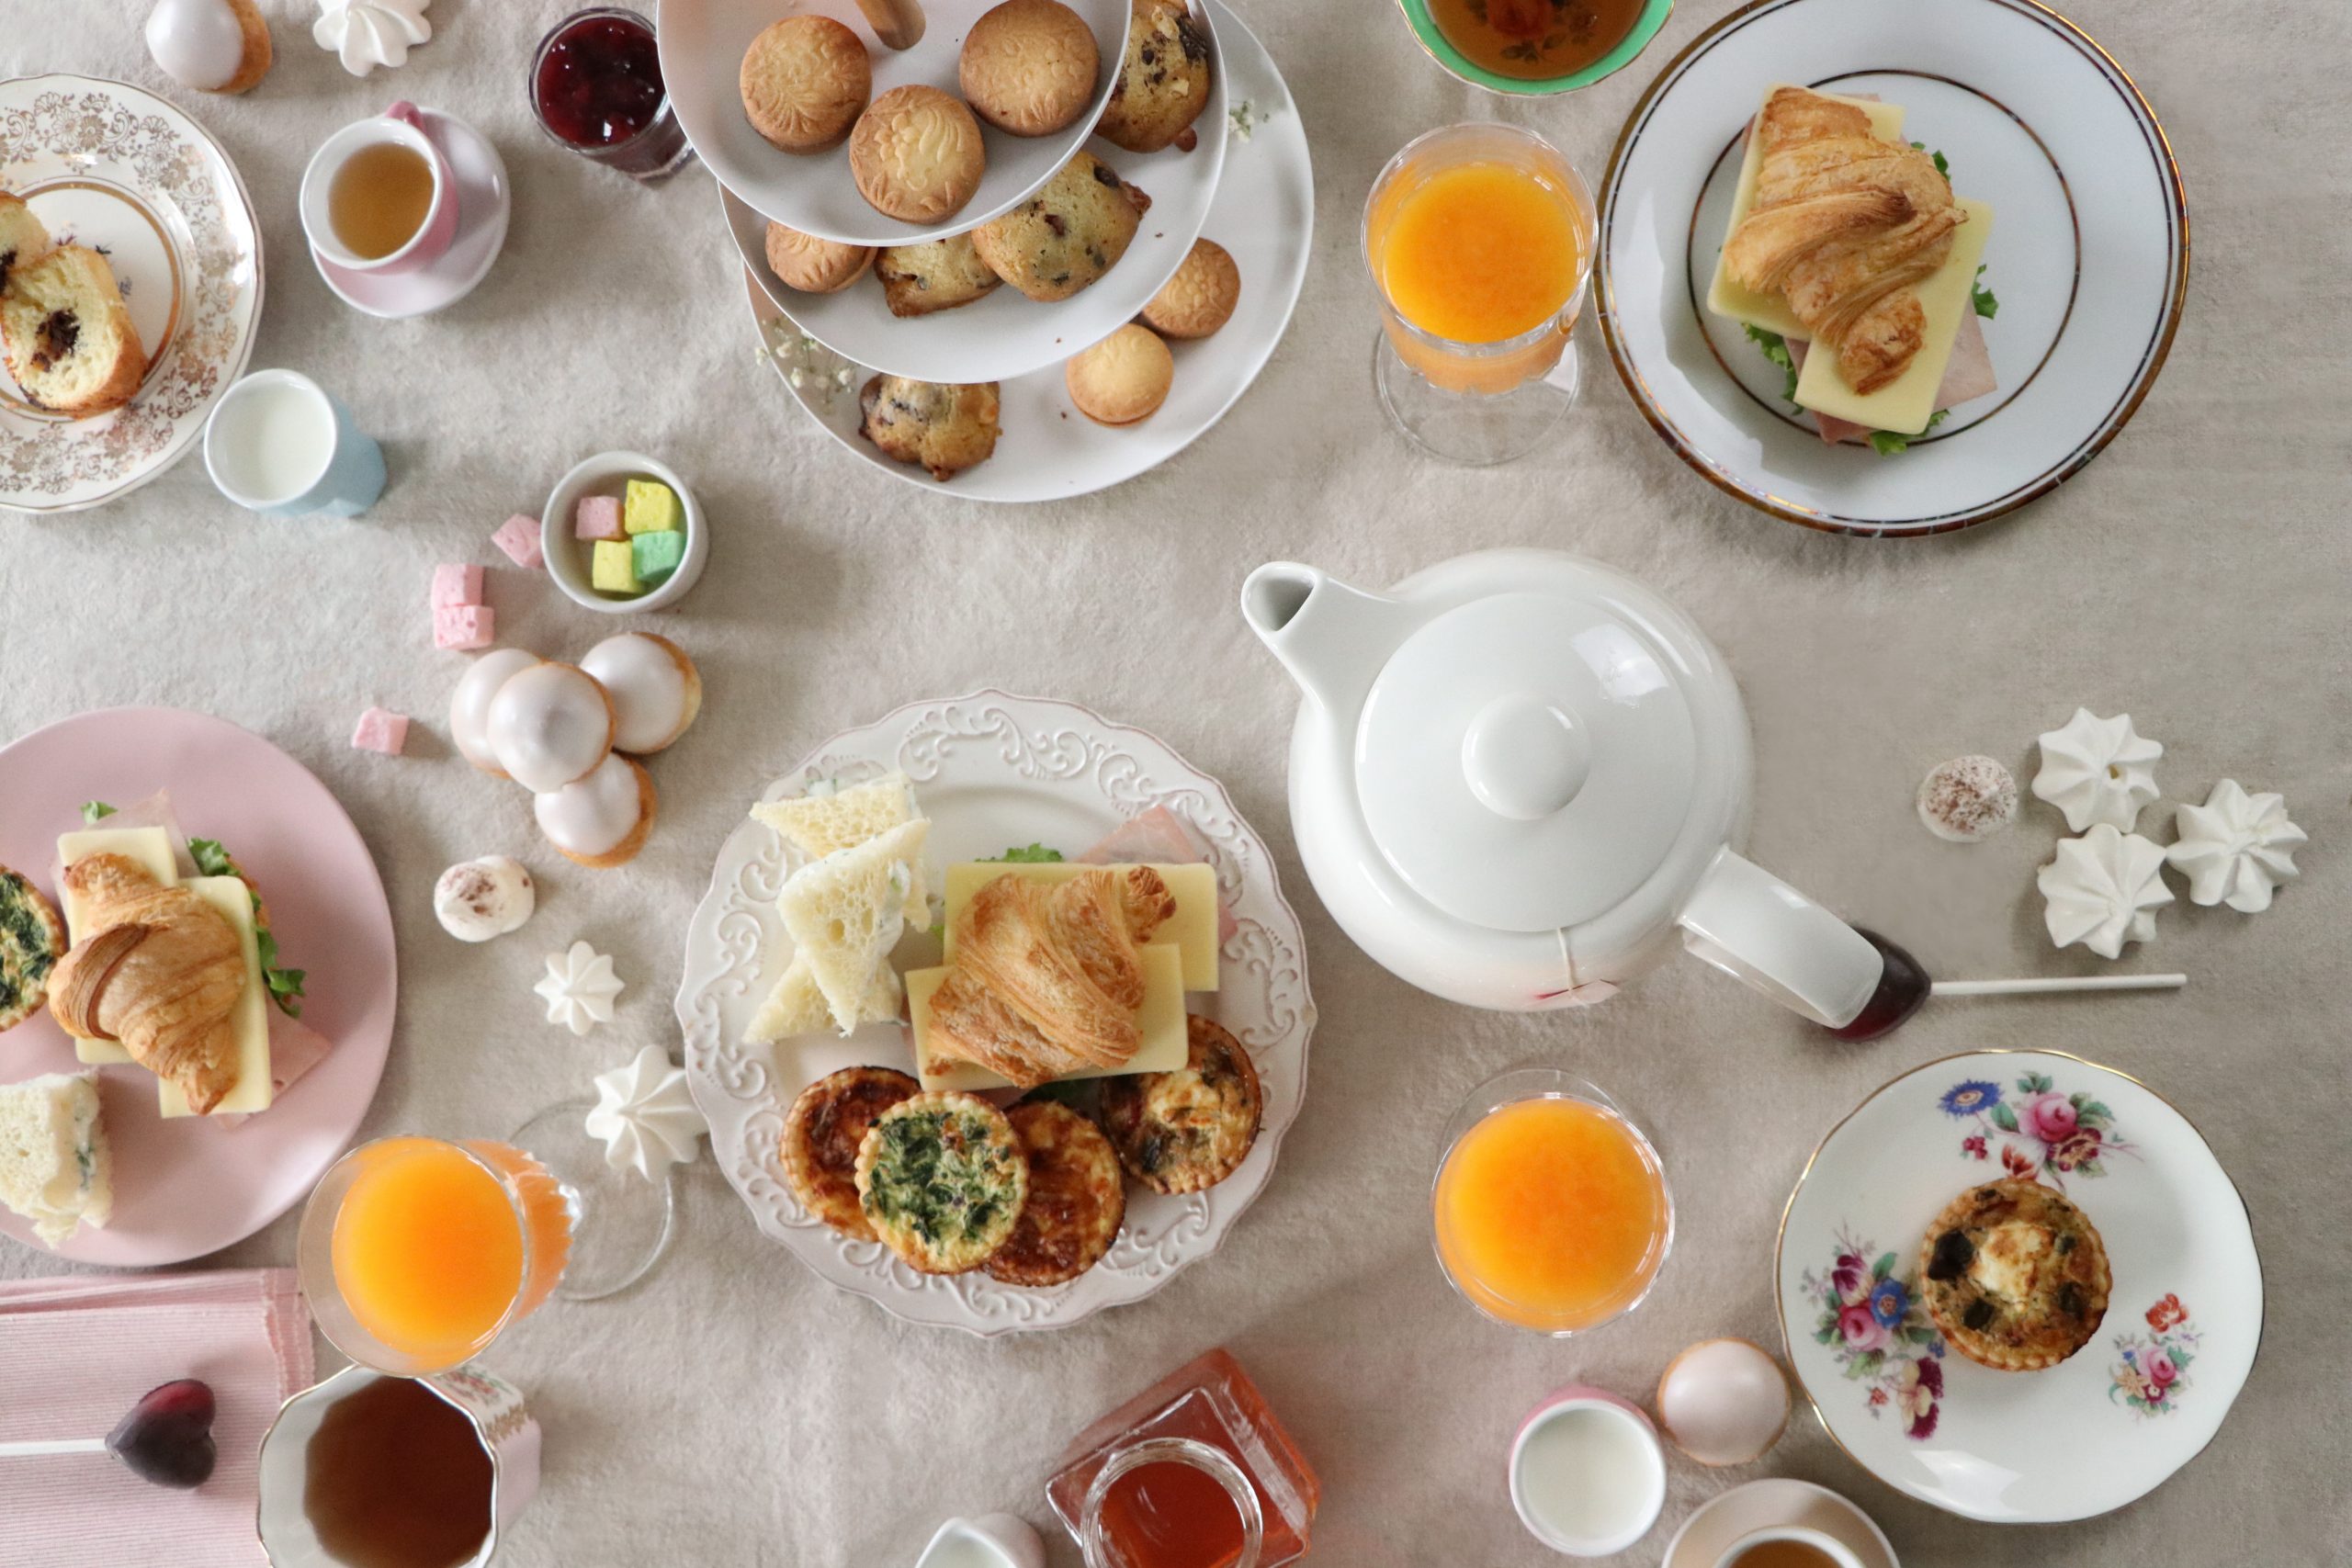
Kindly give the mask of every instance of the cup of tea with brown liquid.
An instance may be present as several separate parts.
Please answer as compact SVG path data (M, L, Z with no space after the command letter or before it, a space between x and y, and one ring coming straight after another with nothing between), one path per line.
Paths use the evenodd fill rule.
M1860 1560L1842 1542L1822 1530L1802 1526L1789 1525L1760 1529L1738 1540L1720 1558L1716 1568L1861 1568Z
M313 249L329 264L355 272L409 273L428 265L447 251L458 228L458 203L454 176L442 152L424 130L422 114L413 103L395 102L382 115L352 124L331 136L313 155L301 180L300 220Z

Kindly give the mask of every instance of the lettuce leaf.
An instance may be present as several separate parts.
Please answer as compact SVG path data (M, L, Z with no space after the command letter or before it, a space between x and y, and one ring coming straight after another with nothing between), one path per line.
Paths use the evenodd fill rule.
M1744 324L1744 331L1748 339L1758 344L1766 358L1784 371L1785 382L1781 395L1784 400L1794 405L1799 378L1798 368L1782 335L1748 324Z

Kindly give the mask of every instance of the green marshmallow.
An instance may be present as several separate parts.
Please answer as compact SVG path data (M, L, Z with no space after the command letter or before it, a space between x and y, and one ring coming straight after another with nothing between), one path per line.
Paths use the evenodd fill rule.
M682 562L685 547L684 534L675 531L639 533L629 539L635 576L642 584L650 587L665 581L674 573Z

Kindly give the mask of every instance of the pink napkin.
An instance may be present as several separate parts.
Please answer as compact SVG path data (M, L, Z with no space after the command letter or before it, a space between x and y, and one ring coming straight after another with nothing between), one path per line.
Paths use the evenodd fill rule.
M107 1454L0 1459L0 1561L54 1568L97 1568L168 1560L178 1568L251 1567L266 1562L254 1532L259 1442L283 1401L315 1381L310 1320L292 1269L260 1269L154 1275L81 1275L0 1282L0 1440L104 1436L149 1388L185 1376L208 1382L217 1397L218 1467L206 1484L189 1493L151 1486Z

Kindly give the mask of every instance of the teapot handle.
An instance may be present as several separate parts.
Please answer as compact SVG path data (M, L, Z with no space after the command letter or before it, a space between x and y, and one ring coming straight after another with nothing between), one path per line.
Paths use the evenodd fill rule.
M1687 949L1702 959L1744 981L1816 1023L1837 1029L1851 1021L1868 1003L1881 979L1885 961L1877 948L1838 918L1743 857L1726 849L1718 855L1678 919Z

